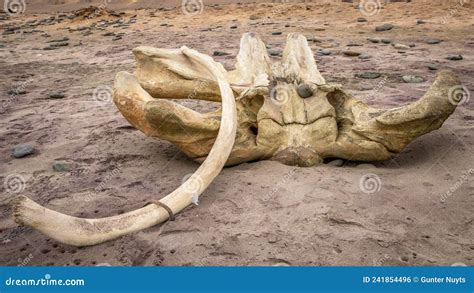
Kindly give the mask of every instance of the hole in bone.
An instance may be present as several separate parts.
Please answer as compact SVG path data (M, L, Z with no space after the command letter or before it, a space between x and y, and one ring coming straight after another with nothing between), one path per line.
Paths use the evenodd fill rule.
M256 126L252 125L250 128L250 129L254 135L258 135L258 128Z

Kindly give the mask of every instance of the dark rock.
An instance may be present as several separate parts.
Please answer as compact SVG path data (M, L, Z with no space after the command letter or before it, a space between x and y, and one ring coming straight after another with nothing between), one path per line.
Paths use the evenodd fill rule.
M326 49L320 49L319 51L318 49L318 54L320 55L327 56L332 54L332 52L330 50Z
M392 42L392 40L390 39L382 39L381 42L385 44L391 44Z
M55 92L57 93L50 93L48 96L49 99L61 99L65 97L65 95L64 94L60 92Z
M12 152L13 157L17 158L21 158L34 153L35 149L34 149L33 145L29 144L21 144L16 146L15 146Z
M283 33L280 31L276 31L278 32L273 32L270 34L275 35L280 35Z
M236 29L239 27L236 25L234 25L229 28L231 29Z
M272 49L268 50L269 55L272 56L280 56L282 55L282 51L278 49Z
M308 85L304 84L300 84L297 88L298 95L303 98L307 98L312 96L313 95L313 91L312 90Z
M458 61L463 60L463 56L458 54L459 55L449 55L445 58L452 61Z
M442 40L436 39L427 39L426 42L428 44L438 44L442 42Z
M230 55L229 53L222 51L214 51L213 54L213 56L225 56Z
M377 72L362 72L364 73L359 73L355 74L355 77L365 79L376 79L382 76L380 75L383 75Z
M394 28L395 27L391 24L385 23L387 24L380 25L382 26L377 26L375 30L378 32L387 31L388 31Z
M354 51L346 50L347 51L343 51L343 54L346 56L352 57L356 57L360 55L362 53Z
M423 24L427 23L426 22L425 20L418 19L420 20L417 20L416 24L418 25Z
M367 22L367 19L363 17L359 17L358 19L357 17L357 22Z

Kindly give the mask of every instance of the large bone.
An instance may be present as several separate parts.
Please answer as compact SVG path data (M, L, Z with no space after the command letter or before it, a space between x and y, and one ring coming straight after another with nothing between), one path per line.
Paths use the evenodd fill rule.
M17 223L31 227L62 243L79 246L84 246L97 244L162 223L169 218L169 214L165 208L152 204L146 206L140 209L116 216L96 219L79 218L60 213L43 207L25 196L21 196L14 204L14 218ZM221 92L222 100L222 119L216 141L207 158L189 179L173 192L159 201L168 206L176 214L192 203L193 198L200 195L220 172L229 156L234 143L237 119L234 98L232 91L221 68L208 56L203 55L193 50L183 47L181 51L184 57L188 58L188 61L201 70L205 71L217 81ZM135 96L144 94L138 89L129 89L128 94Z

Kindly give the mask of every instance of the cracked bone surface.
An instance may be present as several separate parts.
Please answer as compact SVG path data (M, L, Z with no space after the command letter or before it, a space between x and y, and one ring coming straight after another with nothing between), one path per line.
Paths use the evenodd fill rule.
M156 225L167 220L169 215L166 209L156 204L150 204L140 209L116 216L96 219L79 218L63 214L43 207L25 196L22 196L15 200L13 209L15 221L20 224L32 227L60 242L72 245L83 246L98 244L112 239ZM231 151L234 141L236 129L236 113L234 97L231 89L226 79L225 72L221 66L213 61L209 56L204 55L184 47L179 50L173 50L171 54L180 60L181 64L187 63L186 70L217 85L220 90L223 104L221 123L217 125L213 138L213 144L207 158L192 176L173 192L159 201L170 208L173 213L177 213L192 203L196 196L199 196L219 173L223 167ZM135 77L125 72L120 72L117 76L115 86L114 99L117 104L130 107L126 117L133 123L139 123L141 130L153 132L156 125L138 120L149 110L161 106L141 87ZM190 116L182 120L195 119L187 110L183 109L183 116L189 114Z
M321 163L324 158L339 158L361 161L373 161L389 159L417 137L440 127L457 106L450 102L450 89L460 86L459 80L449 71L441 71L431 87L419 101L393 109L375 109L356 99L338 85L327 83L319 71L312 53L304 36L299 34L288 34L286 47L283 52L281 60L273 62L269 57L264 43L255 34L247 33L242 37L235 71L225 72L236 98L238 125L235 143L226 165L232 165L250 161L268 159L277 160L287 165L311 166ZM128 121L147 135L170 141L192 159L201 162L207 157L216 138L219 126L220 110L202 114L175 103L171 99L195 99L211 101L221 101L216 81L196 69L176 50L159 49L148 47L139 47L134 50L138 65L135 77L129 76L130 81L120 81L120 75L117 82L122 89L140 93L123 102L116 97L116 105ZM145 104L141 97L150 95L154 98Z

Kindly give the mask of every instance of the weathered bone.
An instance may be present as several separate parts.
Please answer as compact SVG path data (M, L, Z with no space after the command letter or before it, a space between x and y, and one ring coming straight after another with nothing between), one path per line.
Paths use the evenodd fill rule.
M91 219L79 218L63 214L46 208L36 203L25 196L21 196L14 204L14 217L17 223L32 227L60 242L72 245L81 246L98 244L112 239L156 225L168 219L169 215L166 209L155 204L148 205L140 209L116 216L97 219ZM207 158L192 176L178 188L160 201L171 209L172 213L177 213L192 203L193 197L199 196L219 173L223 167L230 153L234 140L236 129L236 114L234 98L231 89L221 68L209 57L184 47L179 52L175 51L174 56L179 56L180 62L189 63L187 68L191 68L201 76L205 76L211 81L213 76L218 84L221 92L223 101L222 118L218 134ZM119 73L117 77L114 100L118 105L131 107L126 114L127 118L133 123L137 123L146 131L155 131L154 125L149 125L147 121L139 121L136 117L142 117L146 109L156 107L153 100L149 94L141 88L135 78L125 73ZM132 98L135 104L129 104ZM186 115L187 110L179 114Z
M449 101L449 90L460 85L459 80L450 71L440 71L433 85L423 98L411 104L390 110L374 109L353 97L337 85L327 84L320 73L305 37L299 34L290 34L281 60L274 62L268 57L264 43L255 34L244 34L241 40L240 49L237 59L236 70L227 73L232 88L237 95L236 101L238 117L238 126L235 144L226 165L264 159L274 159L289 165L312 166L322 162L324 158L338 157L351 160L370 161L389 159L417 137L440 127L457 106ZM199 162L204 160L213 144L219 123L220 111L200 114L168 101L156 100L141 114L133 115L129 112L141 105L139 100L130 99L128 104L123 106L118 105L119 109L130 122L148 135L168 140L177 146L190 157ZM192 68L177 55L175 50L142 48L135 50L138 63L137 76L141 86L156 98L172 99L181 98L191 91L191 85L200 84L210 78ZM208 83L194 91L196 99L218 100L214 84Z

